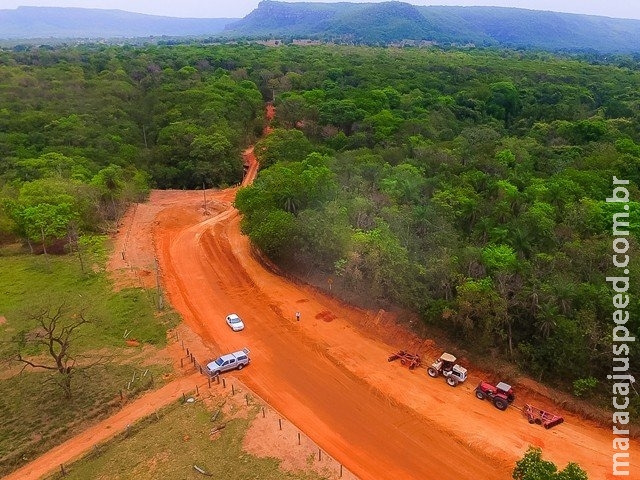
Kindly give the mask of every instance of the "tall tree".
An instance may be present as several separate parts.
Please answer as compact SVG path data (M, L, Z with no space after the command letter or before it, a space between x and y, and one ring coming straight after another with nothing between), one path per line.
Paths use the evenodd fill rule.
M89 322L83 311L77 312L71 312L69 308L64 302L56 306L51 305L38 308L28 315L28 320L33 321L38 325L34 332L22 332L20 336L23 340L18 343L30 344L34 347L44 350L51 361L47 362L34 358L25 358L20 349L14 358L23 365L23 369L29 367L55 372L52 380L62 388L64 398L72 398L72 380L80 368L73 353L73 346L77 338L79 328Z

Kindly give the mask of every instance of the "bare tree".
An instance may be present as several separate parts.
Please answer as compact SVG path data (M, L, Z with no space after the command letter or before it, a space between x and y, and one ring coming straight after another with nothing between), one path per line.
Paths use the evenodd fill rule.
M52 361L40 361L24 358L19 351L14 359L24 364L23 369L29 367L57 372L53 379L62 389L66 398L70 398L72 394L72 379L74 375L80 368L76 363L76 359L71 352L74 341L77 337L78 328L89 322L82 311L78 313L72 313L64 301L58 307L46 306L41 307L35 312L28 315L31 320L35 320L38 324L37 329L24 337L24 343L45 347Z

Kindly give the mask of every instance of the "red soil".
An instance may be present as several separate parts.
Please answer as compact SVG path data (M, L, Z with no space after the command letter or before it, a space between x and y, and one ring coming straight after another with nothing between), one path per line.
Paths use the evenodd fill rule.
M237 374L240 380L285 416L330 455L363 480L431 479L454 480L478 478L509 480L514 464L531 444L543 448L543 457L562 467L572 460L587 470L590 480L611 479L612 433L550 405L541 405L563 415L566 422L549 430L528 423L515 407L502 412L473 396L473 388L486 376L469 364L470 378L453 390L441 379L429 379L423 368L411 371L394 362L386 362L390 353L400 349L415 351L428 361L442 353L431 341L421 341L396 325L388 313L366 311L346 305L309 287L289 281L266 268L239 229L240 216L232 204L236 189L218 191L153 191L149 202L130 211L119 234L110 268L120 274L120 281L133 277L139 285L155 286L156 276L140 273L155 271L156 260L160 268L158 277L171 304L183 315L185 329L203 346L194 354L203 361L220 353L248 347L252 357L251 365ZM238 312L247 325L243 332L232 332L223 320L229 312ZM250 167L243 184L252 181L258 169L251 148L244 153ZM640 449L634 444L631 448L631 471L640 472ZM522 405L528 393L518 390L517 404ZM295 319L296 311L302 312L300 322ZM49 468L58 468L59 458ZM162 394L154 391L149 398Z

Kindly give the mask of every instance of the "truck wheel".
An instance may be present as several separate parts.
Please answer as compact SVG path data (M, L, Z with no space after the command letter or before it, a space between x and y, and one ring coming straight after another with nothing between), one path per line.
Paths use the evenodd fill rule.
M448 384L452 387L453 387L457 386L458 382L459 381L455 378L451 376L448 376L446 380L447 384Z
M433 378L435 378L438 376L438 372L435 368L431 367L430 366L427 370L428 375Z
M506 410L508 404L504 399L500 398L494 398L494 406L498 409L502 411Z
M243 364L239 364L237 368L239 370L243 370L241 369L245 366Z
M485 394L480 390L476 390L475 393L476 397L480 400L484 400L485 398Z

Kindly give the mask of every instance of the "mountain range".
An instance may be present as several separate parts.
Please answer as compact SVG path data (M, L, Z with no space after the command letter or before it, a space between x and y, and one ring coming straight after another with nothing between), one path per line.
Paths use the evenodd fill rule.
M269 0L263 0L256 9L242 19L219 18L211 19L163 17L120 11L76 8L34 7L0 10L0 39L54 39L67 38L102 39L156 37L205 37L216 40L257 39L310 39L339 42L383 45L397 43L424 43L544 49L554 51L593 51L607 53L640 53L640 20L636 20L501 7L476 7L416 6L402 2L364 3L291 3Z
M88 39L133 38L159 36L185 37L210 35L215 35L223 31L224 27L239 19L219 18L213 19L168 17L142 14L116 10L58 7L28 7L22 6L15 9L0 9L0 39L75 39L79 38Z

